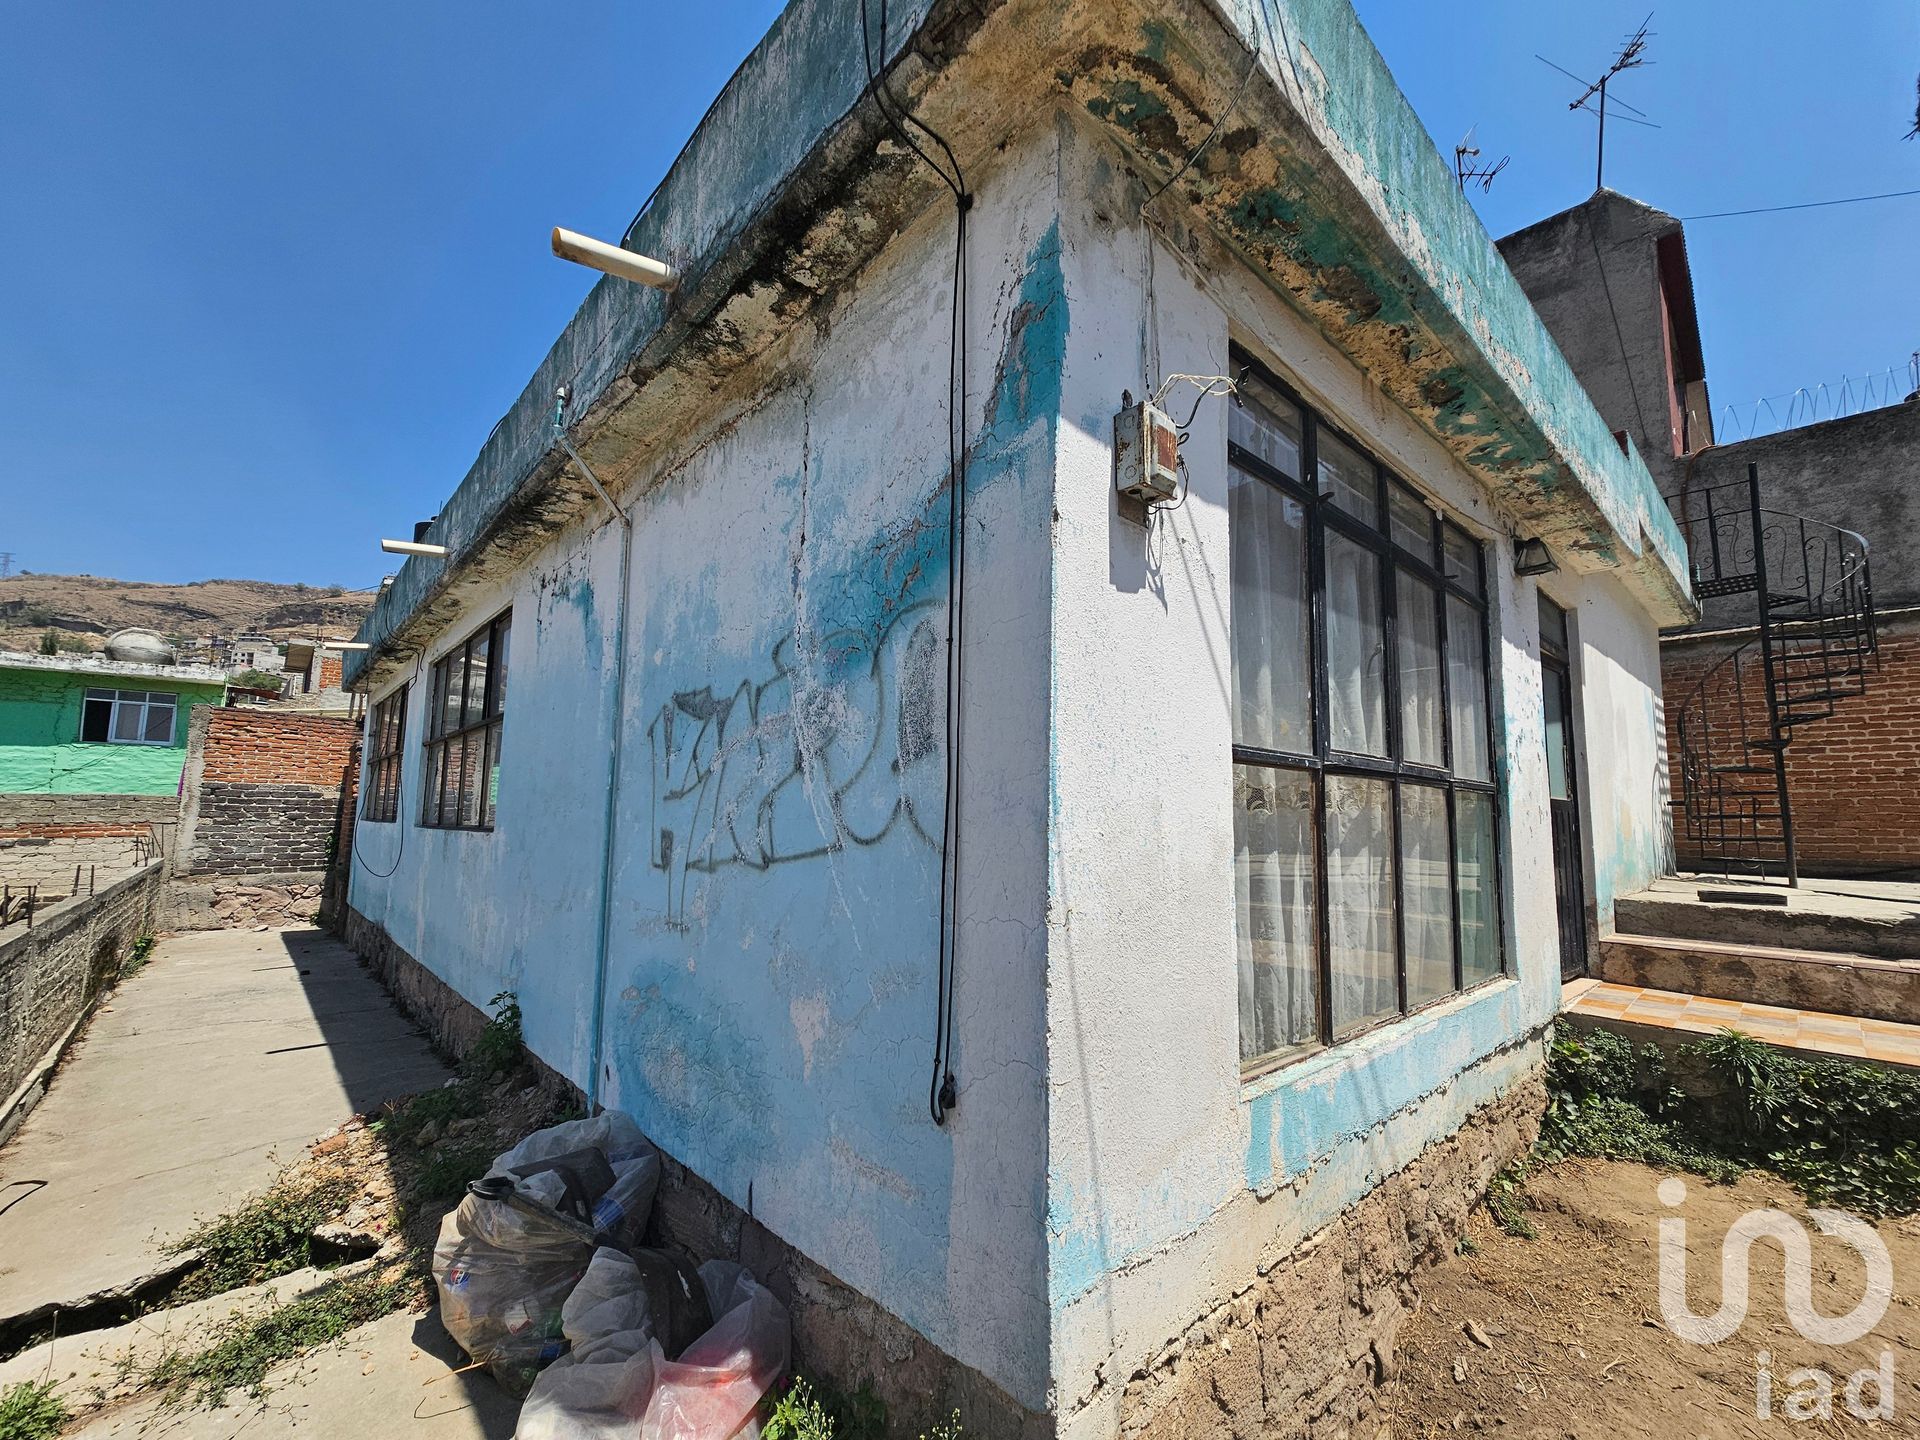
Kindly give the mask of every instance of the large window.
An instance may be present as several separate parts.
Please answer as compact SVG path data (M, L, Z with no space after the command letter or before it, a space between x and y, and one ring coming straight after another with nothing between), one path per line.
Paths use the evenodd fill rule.
M494 822L508 665L510 612L482 627L433 665L426 725L426 758L421 825L449 828L492 829Z
M1485 583L1481 545L1242 356L1247 369L1229 419L1233 733L1240 1053L1247 1069L1269 1068L1502 973L1496 853L1497 815L1491 764Z
M375 706L370 724L364 788L366 798L363 813L366 820L391 823L397 819L399 791L401 780L401 757L405 726L407 688L403 686Z
M79 739L84 742L170 746L175 742L178 696L174 693L88 688L84 697Z

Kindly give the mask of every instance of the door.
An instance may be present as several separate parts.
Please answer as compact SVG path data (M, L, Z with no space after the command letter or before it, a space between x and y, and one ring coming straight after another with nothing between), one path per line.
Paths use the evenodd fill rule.
M1544 595L1539 596L1543 706L1554 869L1562 977L1567 980L1586 972L1587 954L1581 833L1575 749L1577 732L1566 613Z

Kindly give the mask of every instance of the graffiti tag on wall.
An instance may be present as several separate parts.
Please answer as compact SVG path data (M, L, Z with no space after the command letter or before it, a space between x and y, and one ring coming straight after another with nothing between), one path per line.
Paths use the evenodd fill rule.
M717 695L711 687L675 693L648 725L652 767L650 861L666 875L668 922L684 924L687 874L741 865L756 870L818 858L854 845L876 846L898 830L936 847L943 823L944 768L941 757L943 655L938 601L902 609L876 638L861 630L839 629L817 636L789 633L774 646L766 679L743 678L729 694Z

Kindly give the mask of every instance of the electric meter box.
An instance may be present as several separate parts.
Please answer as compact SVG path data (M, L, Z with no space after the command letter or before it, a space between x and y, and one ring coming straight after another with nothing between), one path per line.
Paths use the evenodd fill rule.
M1122 495L1146 503L1172 501L1178 494L1178 433L1168 416L1149 402L1142 401L1120 411L1115 417L1114 458L1116 488Z

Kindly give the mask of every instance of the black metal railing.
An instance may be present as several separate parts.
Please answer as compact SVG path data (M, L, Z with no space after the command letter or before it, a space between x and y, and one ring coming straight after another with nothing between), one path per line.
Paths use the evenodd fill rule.
M1756 597L1728 627L1751 632L1715 663L1675 707L1673 772L1680 778L1675 815L1693 858L1728 870L1783 874L1790 886L1799 882L1786 754L1798 729L1831 718L1839 701L1862 694L1878 647L1866 539L1851 531L1762 506L1757 466L1749 464L1747 480L1687 491L1668 500L1687 542L1695 594L1708 603L1710 620L1728 608L1710 602L1746 593Z

